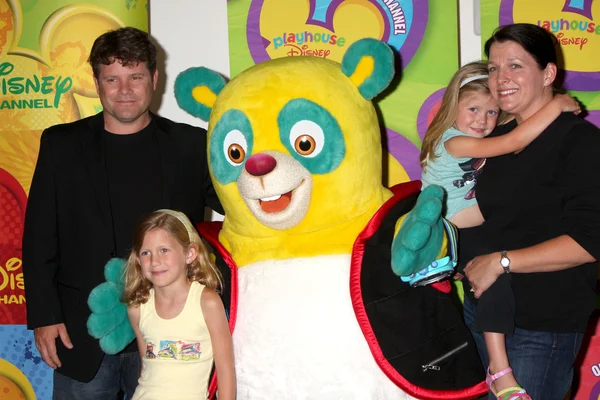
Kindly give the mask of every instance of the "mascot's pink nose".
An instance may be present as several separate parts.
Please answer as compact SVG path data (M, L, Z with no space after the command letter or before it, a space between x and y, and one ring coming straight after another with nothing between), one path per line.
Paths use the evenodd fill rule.
M249 158L246 162L245 167L248 172L249 173L254 176L262 176L267 174L273 170L277 166L277 161L271 156L267 154L255 154Z

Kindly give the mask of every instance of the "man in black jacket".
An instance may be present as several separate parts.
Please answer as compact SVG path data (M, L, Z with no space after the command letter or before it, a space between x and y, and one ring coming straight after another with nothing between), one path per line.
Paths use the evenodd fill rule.
M149 113L149 106L157 83L156 50L146 33L129 27L105 33L95 41L89 58L103 111L95 116L71 123L50 127L42 134L39 154L28 201L23 242L23 264L29 329L34 329L35 342L45 362L54 369L54 400L115 398L120 390L131 399L139 378L140 359L135 342L120 354L113 356L103 354L97 341L87 334L86 322L90 313L86 299L93 288L104 281L103 266L112 257L126 257L131 244L131 237L136 224L143 215L160 208L169 208L183 211L194 223L203 219L205 204L217 211L222 212L211 182L206 161L206 132L199 128L173 122Z

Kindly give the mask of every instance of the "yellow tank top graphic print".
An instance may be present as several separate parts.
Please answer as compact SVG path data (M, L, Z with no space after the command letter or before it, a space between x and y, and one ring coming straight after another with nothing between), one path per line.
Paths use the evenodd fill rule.
M140 321L139 326L146 344L146 351L143 357L142 373L133 400L174 399L206 399L208 382L213 362L213 354L210 336L202 311L200 300L204 286L197 282L192 282L185 304L181 312L176 317L169 319L163 319L156 313L154 291L151 289L148 301L140 306Z

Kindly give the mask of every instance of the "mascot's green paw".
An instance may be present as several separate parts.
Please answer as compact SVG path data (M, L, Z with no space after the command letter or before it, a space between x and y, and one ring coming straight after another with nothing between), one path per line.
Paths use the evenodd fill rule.
M121 259L113 258L106 265L104 274L107 281L94 288L88 298L88 305L92 313L88 319L87 324L88 331L91 336L100 340L100 345L103 351L108 354L116 354L125 348L136 337L128 319L126 306L120 300L123 291L122 270L125 262Z
M135 338L135 334L130 324L126 314L125 315L125 319L110 333L99 340L100 347L106 354L117 354L128 346Z
M111 282L120 285L122 291L123 283L123 270L125 267L125 260L118 258L113 258L109 260L105 266L104 273L105 278L107 282Z
M433 185L428 187L420 194L415 206L404 220L392 243L392 268L394 273L399 276L406 276L422 270L435 260L440 252L445 232L442 220L443 188Z
M128 319L126 306L117 300L117 304L109 310L102 312L92 311L92 313L88 319L87 323L88 333L95 338L99 339L109 334L124 321ZM114 299L110 299L110 303L114 303ZM95 290L101 287L97 287Z
M112 282L104 282L93 289L88 298L88 305L93 314L102 314L112 312L120 303L121 292L116 284Z

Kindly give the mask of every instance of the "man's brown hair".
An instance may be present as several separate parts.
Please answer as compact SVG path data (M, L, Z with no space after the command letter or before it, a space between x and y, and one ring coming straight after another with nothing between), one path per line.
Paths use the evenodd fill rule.
M141 62L145 63L152 77L156 69L156 48L151 42L148 34L136 28L130 27L126 27L115 30L106 32L95 40L88 60L91 65L95 79L99 78L100 65L109 65L118 60L124 66L130 66L135 65Z

